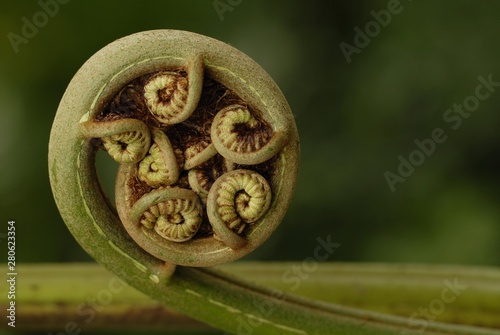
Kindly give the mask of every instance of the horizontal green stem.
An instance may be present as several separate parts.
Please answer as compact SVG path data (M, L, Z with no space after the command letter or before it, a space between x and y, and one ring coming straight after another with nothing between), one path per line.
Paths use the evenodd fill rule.
M315 309L318 315L329 313L335 315L340 328L356 321L360 323L359 334L402 334L408 328L407 334L500 334L500 270L488 268L476 267L376 264L351 264L323 263L319 267L304 263L254 263L241 262L219 267L230 276L215 270L179 268L175 278L181 277L183 282L172 284L183 286L187 299L196 298L201 312L208 304L210 308L220 308L234 317L242 334L259 334L259 328L267 326L287 327L287 325L265 325L266 316L282 312L297 305L306 309ZM179 331L204 330L205 334L210 328L181 314L169 311L161 304L119 281L115 276L96 264L28 264L19 266L16 284L16 329L61 330L69 326L87 330L98 329L129 329L152 330L157 329ZM226 302L210 298L210 292L223 289L233 292L240 290L253 297L252 310L246 312L237 304L229 303L239 298L228 296ZM189 284L193 277L202 282L216 284L192 291ZM233 275L270 288L266 289L242 282ZM3 293L0 297L2 311L8 303L7 295ZM300 328L285 329L290 333L300 333ZM317 300L313 302L297 295ZM214 298L221 292L214 292ZM318 329L318 334L325 334Z

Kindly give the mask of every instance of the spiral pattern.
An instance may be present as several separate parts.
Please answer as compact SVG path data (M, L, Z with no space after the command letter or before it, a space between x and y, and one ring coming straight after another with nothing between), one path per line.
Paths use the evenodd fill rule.
M102 138L102 142L105 149L114 160L121 163L134 163L144 157L145 151L149 146L149 137L145 136L142 132L136 131L129 131L123 133L117 134Z
M169 241L178 242L184 242L190 240L197 233L202 221L202 211L201 204L197 201L186 199L167 199L151 206L144 212L140 219L140 224L148 229L154 229L158 235Z
M143 266L142 262L187 266L211 266L243 257L263 243L278 226L290 201L296 176L299 141L289 106L277 87L262 69L240 52L224 48L221 43L195 35L184 42L184 35L170 32L160 33L152 31L135 41L135 47L125 48L121 41L79 72L60 106L68 115L57 116L53 127L61 149L51 161L51 178L61 187L68 183L72 186L60 192L57 201L63 205L67 193L75 200L79 196L78 218L85 217L89 226L82 227L72 224L85 241L102 242L113 254L108 259L113 262L120 258L134 263L140 271L150 274L149 278L158 284L160 270L155 266ZM97 177L107 175L102 173L100 164L95 165L99 150L106 150L118 163L114 193L108 194ZM75 160L64 175L58 171L70 158ZM113 66L105 66L104 59L113 60ZM69 213L74 206L64 206L64 212ZM72 149L70 157L60 153Z
M270 204L271 196L270 187L266 180L257 173L249 170L237 170L236 172L223 176L224 180L217 192L218 196L217 199L218 211L223 221L227 223L230 228L234 230L241 226L243 222L248 223L252 223L258 220L265 212Z
M186 59L185 65L169 66L134 79L119 90L103 109L90 120L90 114L85 114L80 121L83 134L89 138L98 138L110 155L120 163L116 189L117 212L125 227L134 240L152 254L161 259L169 258L164 249L179 253L193 241L195 250L201 243L214 244L219 247L226 246L236 251L251 247L262 233L261 220L271 206L272 192L270 185L263 175L273 180L274 157L288 141L287 124L270 114L269 110L258 109L212 77L204 78L203 55L197 55ZM170 242L187 242L182 244Z
M235 104L227 107L219 111L212 122L211 129L211 136L212 142L219 153L228 160L238 164L251 165L258 164L267 161L281 150L288 140L287 135L285 131L279 131L275 132L268 124L251 113L249 109L243 106Z
M163 72L152 77L144 87L144 95L148 108L152 115L161 122L165 124L177 123L176 119L184 112L188 97L188 79L175 72Z
M148 155L140 162L138 169L138 176L140 180L153 187L164 186L170 185L174 183L178 180L180 174L180 170L178 165L176 156L173 148L167 136L162 131L153 131L153 139L154 143L150 147Z
M270 137L269 133L261 129L262 124L252 115L248 109L238 105L234 105L220 112L221 115L214 135L219 138L222 144L231 151L241 153L256 151L262 148L268 141Z
M80 131L83 136L89 138L100 138L105 149L116 162L120 163L136 163L143 159L147 153L151 144L151 134L147 125L143 122L137 119L131 118L123 118L109 121L80 121Z
M173 184L176 180L176 178L172 178L171 173L167 166L167 165L162 156L159 146L155 142L149 150L149 154L140 162L138 172L139 179L149 185L154 187L161 185L168 185Z
M219 238L231 247L237 247L242 243L241 239L237 238L232 234L229 231L239 235L243 233L247 225L254 223L262 217L270 206L272 194L271 189L265 178L256 172L249 170L240 169L228 172L221 176L211 188L208 195L207 206L207 210L212 227Z

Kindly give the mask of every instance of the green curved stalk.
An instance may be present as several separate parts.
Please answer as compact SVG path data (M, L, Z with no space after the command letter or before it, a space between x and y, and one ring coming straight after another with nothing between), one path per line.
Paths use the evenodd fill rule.
M49 146L49 167L52 190L60 212L71 233L88 253L125 282L176 311L228 332L239 334L301 334L305 335L328 334L375 335L390 334L498 334L498 331L430 323L419 329L409 329L409 319L357 309L347 308L282 292L253 284L216 270L184 267L175 265L208 266L231 262L247 254L270 236L282 219L293 193L298 166L298 135L292 114L284 97L267 73L244 54L218 41L187 32L165 30L139 33L119 40L95 54L76 74L62 99L52 128ZM276 195L262 222L248 235L250 242L235 250L212 239L199 239L188 245L159 243L155 245L153 250L160 248L166 257L155 258L150 248L151 236L137 235L142 239L136 241L128 234L118 216L126 206L113 207L101 190L94 164L97 147L93 135L111 135L110 139L101 139L104 146L108 146L121 163L117 181L117 190L124 190L122 199L127 199L131 180L124 177L133 164L147 152L147 132L138 128L133 132L128 128L130 120L117 123L121 128L126 126L127 132L115 138L106 128L116 121L102 122L95 129L86 127L87 122L98 122L96 118L102 107L130 82L145 74L168 68L197 68L189 61L194 54L203 57L206 71L210 78L235 92L262 113L262 117L281 138L287 138L288 144L282 148L275 163L276 173L273 178ZM265 152L273 152L283 143L271 141L273 147L261 146ZM190 84L202 85L202 75L193 77ZM226 159L237 162L228 152ZM95 134L86 134L86 130L96 130Z
M435 333L437 329L446 329L442 334L500 334L499 330L467 327L471 325L479 325L500 328L498 317L500 313L500 271L496 269L450 266L401 265L393 264L344 264L324 263L297 286L282 280L284 273L300 266L300 263L250 263L242 262L221 267L225 272L270 286L275 297L280 297L279 292L293 292L304 296L350 307L334 306L338 315L358 315L377 316L371 321L404 319L406 326L410 324L408 316L422 308L428 307L433 300L440 297L445 286L444 281L459 278L460 285L467 286L455 301L447 305L444 312L435 316L439 322L461 322L460 326L440 326L430 323L426 324L426 333ZM114 276L96 264L46 264L42 265L21 265L19 271L19 282L17 299L19 320L18 327L23 328L55 330L64 328L68 321L73 321L84 329L139 329L186 330L211 329L182 315L163 309L157 302L118 282ZM261 328L249 318L235 316L243 333L248 333L252 328L255 334L261 334ZM352 306L406 316L405 318L392 318L352 309ZM254 314L274 314L273 306L268 300L265 305L254 305ZM92 309L97 317L88 322ZM2 306L8 302L2 295L0 302ZM397 330L403 332L404 326Z

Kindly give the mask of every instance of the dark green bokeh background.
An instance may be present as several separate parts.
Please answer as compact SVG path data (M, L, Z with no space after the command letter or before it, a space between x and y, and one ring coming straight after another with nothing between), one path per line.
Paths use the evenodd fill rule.
M330 236L341 246L333 256L332 261L422 262L500 265L500 89L496 91L455 131L441 118L447 109L474 93L480 75L500 80L500 3L493 1L402 1L403 12L392 17L391 22L348 64L339 46L342 41L353 45L355 25L362 28L374 18L369 11L387 9L387 1L243 1L220 20L212 1L73 1L59 7L59 12L15 53L7 36L10 31L20 35L24 16L30 20L41 9L36 1L9 1L1 4L0 21L1 52L0 57L0 217L5 233L7 220L17 220L17 262L65 262L89 259L68 232L57 211L50 190L47 168L47 149L51 123L65 88L78 68L99 49L116 39L138 31L167 28L189 30L222 40L242 50L264 67L280 86L292 107L301 136L301 170L295 198L284 222L268 242L248 258L263 260L300 260L312 255L318 237ZM449 138L403 183L397 183L395 193L391 192L383 175L388 170L396 173L399 154L407 157L416 147L413 140L427 138L436 127L443 128Z

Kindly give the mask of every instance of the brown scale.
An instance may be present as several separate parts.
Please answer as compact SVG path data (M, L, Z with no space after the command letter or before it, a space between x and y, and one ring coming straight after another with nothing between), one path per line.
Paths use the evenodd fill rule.
M254 171L258 173L264 177L268 182L271 180L274 175L273 173L275 170L275 164L279 156L279 155L280 154L276 155L270 159L262 163L254 165L243 165L237 164L235 165L235 169L245 169Z
M197 172L198 181L201 187L203 187L208 192L215 181L217 179L227 171L224 159L221 155L217 154L212 158L198 167L196 168Z
M262 120L258 116L252 109L248 109L250 113L254 116L257 121L257 125L252 127L245 123L239 123L234 126L234 132L236 132L238 136L237 135L238 142L242 142L246 144L244 147L247 148L250 146L251 150L257 150L257 143L259 148L263 147L272 137L272 129Z
M198 146L202 149L207 147L211 143L210 132L212 121L218 111L225 106L232 104L236 100L242 102L234 93L222 85L209 78L204 78L203 93L193 114L185 121L179 124L173 126L167 130L167 135L176 137L182 140L182 145L184 149L193 146Z
M128 180L129 186L128 184L129 189L132 189L132 196L130 197L130 201L129 205L131 208L133 204L140 198L144 195L152 191L153 189L152 187L141 181L139 179L136 173L133 177Z
M95 118L96 121L108 121L125 118L131 118L142 119L147 110L144 100L142 96L143 94L141 86L138 83L139 79L136 79L127 85L115 95L111 101L107 104Z
M176 187L178 187L186 189L190 189L188 178L188 171L182 171L177 182L175 184Z
M203 215L202 222L199 229L195 235L194 235L193 239L208 237L212 236L213 235L213 231L212 227L209 222L208 216L206 211L206 207L207 206L203 205Z

